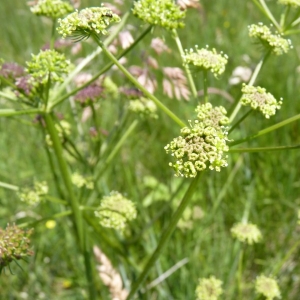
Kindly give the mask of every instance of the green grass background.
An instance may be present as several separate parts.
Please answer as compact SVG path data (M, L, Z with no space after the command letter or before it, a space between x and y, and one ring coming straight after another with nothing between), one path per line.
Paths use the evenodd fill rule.
M198 278L213 275L224 281L225 294L220 299L256 299L253 287L254 278L261 273L268 275L299 239L300 233L297 223L297 212L300 202L299 191L300 185L299 150L278 152L229 155L229 166L220 173L205 172L191 206L200 206L205 213L202 219L193 221L193 227L188 230L177 229L160 259L152 269L147 284L186 257L190 261L154 288L138 295L138 299L194 299L194 293ZM162 148L179 133L179 128L161 113L158 121L143 121L128 140L100 183L104 195L114 189L126 194L136 203L139 211L138 217L124 237L113 233L114 239L120 243L116 247L105 244L104 239L112 231L101 229L104 233L92 232L96 242L113 262L122 275L126 286L133 281L154 249L176 205L180 199L180 195L171 203L166 201L182 180L174 178L168 164L169 158ZM0 277L1 286L0 299L24 299L26 293L28 299L84 299L84 274L74 246L74 239L69 231L70 225L64 220L57 220L57 226L49 231L42 222L35 229L33 243L35 254L27 263L21 263L23 270L15 266ZM201 1L201 10L188 10L186 28L179 31L184 48L209 45L225 52L230 59L225 73L218 80L210 77L210 85L227 91L237 98L241 87L230 87L227 82L235 66L246 65L242 57L249 56L249 66L253 68L260 58L260 49L248 38L247 25L261 21L268 25L269 22L250 1L233 0L229 1L220 0L216 1ZM42 137L34 126L25 126L20 120L11 118L0 118L0 181L22 186L31 183L33 179L52 181L43 146ZM256 84L264 87L277 98L284 97L282 109L269 121L254 112L242 125L236 136L245 136L299 113L299 39L296 34L292 39L295 48L287 54L270 59L259 75ZM23 0L0 1L0 56L6 61L16 61L22 65L49 40L51 25L48 21L32 15ZM234 272L237 263L236 250L237 245L229 233L232 225L241 220L248 201L252 203L248 220L258 225L263 234L263 241L257 245L245 247L242 298L237 296ZM2 228L9 222L18 222L21 212L26 213L28 220L58 212L59 208L52 204L43 204L33 211L20 202L14 192L0 188L0 219ZM299 250L298 248L280 270L278 278L283 299L300 300L300 281ZM180 59L173 41L167 32L156 29L128 56L129 64L142 64L140 53L148 49L151 38L158 37L164 38L172 50L172 54L157 58L161 66L181 66ZM249 142L249 147L299 144L299 122L295 122L270 134ZM184 120L192 118L195 103L169 99L158 91L157 95L169 107ZM124 103L121 99L118 103L104 102L101 107L102 127L111 129ZM153 176L159 184L153 191L144 185L144 176ZM98 287L102 299L109 299L107 288L99 280ZM282 9L275 1L267 1L275 15L279 16ZM218 96L211 96L212 102L230 108L230 104ZM155 201L148 207L143 206L144 199L150 192ZM140 33L140 21L131 16L129 20ZM98 1L85 0L81 7L99 5ZM64 104L57 110L69 116L68 104ZM124 83L122 78L115 76L114 80L120 85ZM220 202L217 211L212 210L218 198ZM88 52L92 45L86 44L83 51ZM201 78L196 78L199 90L201 88ZM1 107L8 107L4 100L0 99ZM55 187L50 182L50 191ZM185 180L186 188L190 180ZM23 122L31 120L22 118Z

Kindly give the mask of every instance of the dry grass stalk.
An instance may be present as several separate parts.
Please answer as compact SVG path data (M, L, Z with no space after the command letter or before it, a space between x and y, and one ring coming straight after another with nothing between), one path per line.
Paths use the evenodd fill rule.
M110 261L106 255L101 251L101 249L94 245L93 249L95 257L99 264L97 268L99 275L99 276L104 284L108 287L111 295L111 299L114 300L124 300L126 299L128 295L128 291L127 290L123 288L123 283L120 275L113 267Z

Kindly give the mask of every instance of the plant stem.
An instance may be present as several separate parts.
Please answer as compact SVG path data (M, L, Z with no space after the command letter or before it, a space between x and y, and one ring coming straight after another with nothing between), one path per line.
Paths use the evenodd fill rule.
M51 35L49 48L52 49L54 49L55 38L56 26L56 19L53 19L52 22L52 26Z
M69 97L75 94L79 91L91 84L93 82L100 76L110 69L114 64L113 62L110 62L104 66L101 70L88 81L79 87L66 94L60 98L52 101L51 108L53 108L62 102ZM129 47L120 53L117 57L119 59L126 55L129 52L137 45L139 41L143 39L151 30L153 26L149 26ZM65 86L65 81L64 84Z
M45 114L44 116L47 128L53 144L53 148L57 159L60 171L62 175L63 181L65 185L69 195L69 200L72 210L74 216L75 226L78 235L78 239L80 244L80 248L83 249L84 248L83 237L83 228L81 212L80 212L78 200L75 196L72 185L70 173L66 162L63 156L63 149L53 120L53 116L50 114Z
M1 187L12 190L17 191L19 190L19 187L14 185L9 184L4 182L0 182L0 187Z
M159 100L151 93L144 88L144 86L139 83L118 61L116 57L109 51L103 43L104 42L100 41L98 36L94 34L92 36L95 42L100 46L107 57L115 64L132 83L138 88L150 99L166 114L175 122L180 126L185 128L186 124L182 121L170 110Z
M198 175L194 178L184 196L179 206L176 211L173 215L168 226L164 231L159 241L159 243L156 249L148 261L143 271L137 279L132 287L130 292L126 300L132 299L135 294L136 293L147 276L150 270L156 262L167 244L170 237L174 231L185 209L189 203L192 197L198 186L199 180L202 173L198 173Z
M272 51L268 51L261 59L257 65L254 71L248 84L250 86L252 86L254 83L262 67L268 58L271 52ZM236 106L231 114L229 118L229 123L233 123L232 122L236 116L240 109L242 105L241 102L241 98L240 98Z
M262 152L275 151L290 150L299 149L300 147L300 145L295 145L293 146L286 146L268 147L264 147L250 148L246 148L230 149L229 152L232 153L243 153L248 152L246 153L255 152Z
M246 113L233 125L232 125L228 131L228 134L232 132L242 121L248 117L248 115L250 115L253 111L253 109L251 109Z
M260 3L266 13L266 14L271 21L275 26L278 31L280 32L282 31L280 26L269 9L264 0L259 0Z
M187 64L183 64L187 77L192 93L193 97L194 98L196 99L198 95L194 80L193 79L191 72L188 65ZM173 36L177 45L177 47L182 58L184 55L184 51L182 46L181 41L178 34L176 29L173 29L172 34L173 32Z
M204 98L204 102L207 103L208 101L208 84L207 80L208 80L207 70L203 70L203 86Z
M127 139L128 137L134 130L138 124L138 120L134 120L133 122L122 136L114 147L110 152L109 156L106 159L102 164L100 169L95 177L95 181L98 181L101 176L106 169L109 164L118 152L119 151L121 147Z
M243 143L244 142L249 141L258 137L262 135L266 134L270 132L278 129L291 123L300 119L300 114L299 114L276 124L259 131L257 133L240 140L235 141L227 143L230 145L228 146L232 146Z
M41 111L38 109L28 109L24 110L6 109L0 109L0 117L8 117L20 115L35 114L39 114Z
M53 148L56 156L61 174L66 188L68 192L69 200L70 205L72 210L74 225L76 231L77 237L79 243L79 247L84 257L85 265L86 276L88 284L89 292L89 296L90 300L96 299L96 293L94 285L93 274L91 263L90 251L87 247L86 240L87 236L84 236L83 220L78 201L74 193L73 189L69 170L66 162L63 156L63 151L62 147L53 119L53 115L46 113L44 116L47 128L53 144Z

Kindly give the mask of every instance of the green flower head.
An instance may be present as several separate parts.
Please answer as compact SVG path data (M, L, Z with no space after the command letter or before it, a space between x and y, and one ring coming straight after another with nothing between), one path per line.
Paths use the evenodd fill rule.
M143 97L135 100L130 100L129 104L128 109L134 112L139 114L142 117L147 117L154 118L154 119L158 118L157 113L157 108L155 104L152 100Z
M168 164L175 170L175 176L194 177L196 176L198 171L205 170L209 164L209 169L219 171L224 167L228 166L226 158L228 157L223 154L229 150L226 144L227 138L227 133L225 129L222 125L228 123L228 120L225 115L227 111L222 107L213 108L211 104L206 104L202 105L199 105L196 109L200 120L189 121L191 127L185 127L180 130L182 135L174 139L164 149L174 157L175 161Z
M275 115L276 111L277 110L281 108L282 102L282 98L278 101L276 100L272 94L266 92L266 89L263 88L258 86L256 87L243 84L242 92L243 94L241 99L241 103L246 106L251 106L252 109L259 110L266 118L270 118L270 116Z
M207 70L211 71L214 75L216 77L221 74L225 71L225 67L228 61L228 56L222 53L222 51L219 55L215 49L209 50L208 49L208 45L206 48L198 49L198 46L195 46L195 50L191 48L190 50L185 50L185 54L183 56L184 65L192 66L201 71L207 71Z
M113 228L117 230L123 231L128 221L135 219L137 214L136 208L133 202L127 199L121 194L115 191L112 191L109 196L105 196L101 201L100 206L96 212L95 210L95 216L100 218L100 224L105 227Z
M257 277L255 283L256 292L259 294L261 294L266 297L266 300L272 300L275 298L281 298L281 296L279 288L276 280L270 277L267 277L263 275L261 275Z
M43 181L44 182L34 182L34 187L30 189L31 188L25 188L21 189L18 193L18 195L21 201L29 205L35 205L41 202L43 196L45 196L48 192L48 187L47 182Z
M180 10L180 7L175 4L173 0L139 0L134 2L133 14L145 22L151 25L157 25L170 30L184 27L183 19L185 18L186 12Z
M237 238L240 242L246 243L250 245L254 244L252 243L257 243L262 239L262 235L260 231L256 225L252 224L249 224L239 223L234 225L231 229L231 233L233 237Z
M106 29L111 23L119 22L121 20L119 16L113 13L111 9L102 6L100 7L92 7L81 10L80 12L76 10L74 13L70 14L63 19L58 19L59 26L57 29L58 31L64 38L68 36L74 37L78 41L89 37L92 33L97 34L101 34L105 35L108 33Z
M0 271L10 263L14 260L19 260L29 256L33 255L33 252L29 249L30 243L29 238L33 230L25 231L19 228L15 225L9 225L4 229L0 228Z
M222 287L221 289L222 284L223 284L221 280L216 279L213 275L208 278L203 278L199 279L199 283L196 289L196 294L197 300L217 300L219 297L223 292Z
M61 54L54 50L48 50L44 51L40 51L40 53L36 55L32 54L32 58L30 62L27 62L27 72L38 82L42 84L47 84L49 79L53 82L63 82L64 78L64 75L69 73L70 67L70 61L66 59L64 54Z
M60 18L73 11L74 11L74 9L69 3L59 0L39 0L35 5L30 8L31 12L37 15L38 16L45 16L54 19Z
M300 1L298 0L278 0L278 3L284 5L289 5L293 7L297 7L300 6Z
M88 189L92 189L94 188L94 184L91 177L84 177L80 174L76 172L77 173L73 173L71 177L72 183L79 188L81 188L85 186Z
M249 36L254 38L258 40L265 48L270 49L271 49L272 53L276 54L277 55L281 55L288 52L292 47L291 42L291 40L282 38L280 34L279 33L275 34L272 34L270 29L262 23L258 23L258 25L254 24L248 26L249 32Z

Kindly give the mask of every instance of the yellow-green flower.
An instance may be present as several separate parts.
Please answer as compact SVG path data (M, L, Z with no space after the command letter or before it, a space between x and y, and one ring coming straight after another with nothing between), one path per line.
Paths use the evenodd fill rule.
M22 188L18 193L18 195L21 201L29 205L35 205L39 203L42 199L42 197L46 195L48 192L48 187L47 182L43 181L44 182L36 182L38 181L34 182L34 187L30 189L31 188Z
M213 73L215 77L222 74L225 70L225 67L228 61L228 56L222 53L222 51L219 55L215 49L209 50L207 45L207 48L198 49L198 46L195 46L195 50L191 48L190 50L185 50L185 54L183 56L184 65L188 65L196 68L196 70L205 71L209 70Z
M279 33L275 34L272 34L271 30L266 26L262 23L258 23L258 25L254 24L248 26L249 32L249 36L254 38L258 40L265 48L270 49L271 49L272 53L276 54L277 55L281 55L288 52L292 47L291 42L291 40L282 38L282 37Z
M123 231L128 221L135 219L137 214L136 208L133 202L127 199L121 194L115 191L112 191L109 196L106 196L101 200L99 208L95 212L95 216L100 219L100 224L105 227L113 228L117 230Z
M154 119L158 118L157 113L157 108L155 104L152 100L142 97L140 98L135 100L131 100L130 99L128 108L129 110L139 114L142 117L147 117L154 118Z
M281 108L282 102L282 98L278 101L275 99L273 95L267 92L266 93L266 89L258 86L256 87L243 84L242 92L243 94L241 99L241 103L246 106L251 106L252 109L259 110L266 118L270 118L270 116L275 115L276 111L277 110Z
M275 298L281 298L280 290L278 286L277 282L274 278L263 276L265 275L261 275L257 277L255 283L256 292L259 294L261 294L266 297L266 300L272 300Z
M64 1L58 0L39 0L35 5L30 8L31 12L37 15L38 16L44 16L55 19L60 18L73 11L74 11L74 8L68 3Z
M209 164L209 169L218 171L227 166L227 157L223 154L229 150L226 144L227 140L227 132L222 124L228 124L228 119L225 115L227 111L222 107L213 108L212 104L206 103L208 104L199 105L196 109L199 120L189 121L191 127L185 127L181 129L181 136L173 139L164 149L174 157L175 161L168 164L175 170L175 176L195 177L199 171L205 170Z
M59 26L57 29L60 34L64 37L70 36L80 40L87 38L93 33L106 35L108 33L106 29L111 23L119 22L121 20L119 16L113 13L111 9L110 9L103 6L99 7L92 7L84 9L79 12L76 10L74 13L70 14L63 19L58 19Z
M258 243L262 238L262 234L258 228L255 224L245 223L240 223L236 224L231 228L231 232L232 236L236 238L240 241L248 244L251 245L254 243Z
M52 83L53 82L63 82L64 78L64 75L69 73L70 69L70 61L66 59L65 55L58 52L54 50L47 50L45 51L40 51L40 53L36 55L32 55L31 61L27 62L27 72L38 82L42 84L47 84L50 79Z
M174 0L139 0L134 2L133 14L148 24L160 26L170 30L184 27L183 19L185 18L186 12L181 10L179 6L175 4Z
M213 276L208 277L210 278L203 278L199 279L199 283L196 289L196 294L197 300L217 300L219 297L223 292L222 287L221 289L222 284L223 284L221 280L217 279Z

